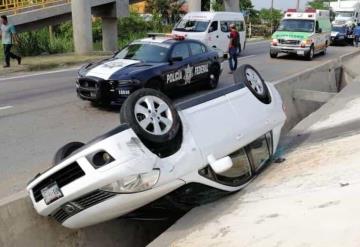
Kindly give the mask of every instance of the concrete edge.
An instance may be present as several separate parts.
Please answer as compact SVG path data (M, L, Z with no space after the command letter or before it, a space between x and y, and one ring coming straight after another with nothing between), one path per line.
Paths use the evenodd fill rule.
M328 61L325 62L321 64L311 68L309 68L305 70L292 75L273 82L274 85L276 85L288 80L299 77L300 76L305 74L310 73L315 70L322 67L327 64L331 64L335 62L337 62L341 63L346 59L348 59L360 54L360 50L358 50L356 51L350 52L346 54L339 57L339 58Z

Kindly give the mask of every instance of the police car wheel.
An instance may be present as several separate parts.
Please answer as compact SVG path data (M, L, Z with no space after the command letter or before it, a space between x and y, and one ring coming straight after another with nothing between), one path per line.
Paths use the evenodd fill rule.
M82 143L83 142L70 142L59 149L56 153L53 160L53 166L55 166L60 163L74 152L86 144Z
M122 107L120 113L120 122L123 123L125 122L129 124L136 134L142 139L155 143L163 143L171 141L177 136L180 128L180 119L175 108L168 97L162 93L153 89L145 88L136 91L127 98Z
M220 68L217 66L215 65L210 68L209 79L208 77L207 88L209 89L213 89L217 88L219 80L220 74Z
M238 82L236 83L243 82L253 94L256 98L257 98L262 102L268 105L271 101L271 99L269 91L264 80L258 71L253 67L251 65L245 64L240 67L237 71L237 75L236 76L240 79L235 81Z

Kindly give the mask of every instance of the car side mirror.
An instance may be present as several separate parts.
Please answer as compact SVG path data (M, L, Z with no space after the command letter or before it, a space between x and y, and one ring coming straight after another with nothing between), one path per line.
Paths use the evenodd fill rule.
M208 33L210 33L214 31L214 28L212 27L210 27Z
M171 63L183 61L183 58L179 56L177 57L172 57L169 62Z
M317 33L322 33L322 29L320 27L317 31Z
M232 168L233 164L232 159L228 156L224 158L216 160L214 156L215 155L209 155L207 158L208 162L210 166L216 174L220 174L227 171Z

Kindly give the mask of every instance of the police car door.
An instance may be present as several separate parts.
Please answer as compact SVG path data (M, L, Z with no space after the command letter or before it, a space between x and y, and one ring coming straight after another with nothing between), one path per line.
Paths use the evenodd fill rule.
M210 62L210 60L206 53L207 52L207 48L203 45L197 42L191 42L189 43L191 54L191 61L189 65L193 68L193 77L191 81L193 83L198 82L207 81L209 76Z
M181 43L175 44L170 55L170 64L168 68L165 72L164 77L166 88L172 88L176 86L181 86L190 83L192 78L192 74L187 67L189 65L190 51L187 42L183 42Z

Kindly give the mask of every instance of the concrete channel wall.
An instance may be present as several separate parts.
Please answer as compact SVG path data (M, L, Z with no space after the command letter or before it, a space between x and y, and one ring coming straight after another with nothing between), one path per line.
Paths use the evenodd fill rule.
M157 236L169 226L169 223L149 222L139 222L128 220L115 220L102 224L84 229L75 231L64 228L51 219L38 216L35 212L30 201L23 192L10 198L0 201L0 247L15 246L39 247L46 246L75 246L79 247L86 246L111 246L128 247L144 246ZM319 108L329 98L360 74L357 70L360 51L339 58L312 69L301 72L295 75L276 82L276 86L283 98L288 118L283 134L285 134L293 127L304 118Z
M292 76L285 78L274 83L281 95L283 100L287 117L287 121L283 129L283 135L287 134L294 126L307 116L318 109L332 97L337 93L356 77L360 72L357 68L359 63L360 50L346 55L318 66L298 73Z

